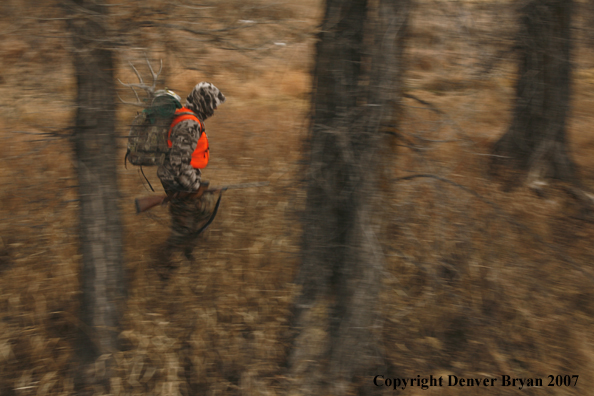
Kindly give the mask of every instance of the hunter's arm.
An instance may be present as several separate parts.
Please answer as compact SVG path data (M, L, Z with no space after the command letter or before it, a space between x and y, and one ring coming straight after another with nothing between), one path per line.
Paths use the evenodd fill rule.
M181 122L175 126L171 134L172 147L169 156L169 167L174 179L181 187L184 191L196 191L200 186L200 171L190 166L192 154L196 147L200 134L199 124L192 120L187 120Z

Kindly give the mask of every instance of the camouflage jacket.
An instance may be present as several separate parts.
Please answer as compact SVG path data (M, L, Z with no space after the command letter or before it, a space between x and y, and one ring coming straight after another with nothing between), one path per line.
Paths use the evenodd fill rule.
M199 124L195 121L191 120L185 120L176 125L172 130L170 138L172 145L171 149L163 164L158 169L157 174L166 190L171 191L197 191L200 185L201 171L194 168L190 165L192 154L196 147L200 134Z

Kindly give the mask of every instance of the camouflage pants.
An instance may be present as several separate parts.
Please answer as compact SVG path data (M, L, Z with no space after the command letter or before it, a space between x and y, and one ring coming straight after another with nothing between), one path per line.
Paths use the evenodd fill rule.
M187 256L192 254L193 247L201 229L208 221L213 213L217 200L218 196L210 192L205 192L200 199L192 198L172 199L169 204L172 224L171 229L171 233L167 241L167 246L168 250L183 249Z

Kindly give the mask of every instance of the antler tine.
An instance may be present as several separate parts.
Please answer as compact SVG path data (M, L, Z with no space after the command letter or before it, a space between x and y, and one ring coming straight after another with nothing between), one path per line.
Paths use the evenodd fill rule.
M123 83L121 84L127 87L131 87L143 89L148 90L152 89L150 88L152 87L145 85L147 84L141 84L131 83L129 84Z
M144 85L145 84L140 74L130 60L129 62L128 62L137 76L137 77L139 80L140 84Z
M124 83L120 80L118 79L119 82L124 86L131 88L131 89L134 93L138 101L139 103L140 101L140 99L134 87L142 88L143 87L138 84L128 84Z
M130 88L138 100L139 101L140 101L140 97L139 99L138 94L134 88L134 87L138 88L142 88L142 85L140 84L129 84L123 83L118 77L118 81L125 87L126 87Z
M133 91L135 96L137 100L137 103L124 101L118 94L118 97L122 103L129 104L142 107L146 107L146 103L143 103L139 97L138 93L135 89L136 87L145 91L150 102L154 95L158 77L162 71L163 65L162 59L160 62L160 69L156 74L147 56L146 58L147 64L153 79L152 85L146 84L137 68L135 67L131 61L128 62L130 66L131 66L139 81L139 84L133 83L127 84L118 79L119 82L124 86L128 87Z
M119 95L119 94L116 93L116 94L122 103L131 105L141 107L145 107L145 105L140 102L140 99L137 103L133 102L124 101Z
M150 62L147 55L145 54L146 61L149 69L153 78L153 82L152 87L153 91L156 86L157 80L162 70L163 65L162 62L162 58L160 61L160 67L159 71L155 74L155 73Z

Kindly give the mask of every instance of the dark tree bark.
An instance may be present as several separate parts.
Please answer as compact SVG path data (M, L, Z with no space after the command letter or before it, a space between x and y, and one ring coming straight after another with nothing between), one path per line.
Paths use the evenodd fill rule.
M494 170L505 164L528 174L530 182L547 178L553 178L574 182L576 169L568 153L566 130L566 122L570 106L571 48L572 44L571 29L572 0L528 0L521 9L521 28L517 40L519 51L519 62L515 104L512 122L508 130L495 145L493 153L499 156L493 159Z
M68 4L70 13L69 26L73 41L73 56L77 79L77 107L74 136L76 161L79 183L80 205L80 247L82 255L81 282L82 289L81 310L82 325L78 348L81 361L79 376L86 386L107 383L110 376L111 356L115 349L123 300L125 295L123 265L122 228L118 204L117 174L116 170L115 101L113 56L103 24L107 16L106 7L92 0L79 0ZM98 372L92 371L92 367L106 367ZM100 356L102 363L98 366L93 364Z
M382 129L382 123L391 119L400 102L401 65L403 42L410 0L327 0L325 16L318 42L314 76L313 116L311 129L307 191L301 266L296 281L303 288L294 306L294 347L289 358L289 367L294 377L308 377L300 392L311 394L345 394L354 376L368 374L369 370L381 364L376 327L378 323L378 301L383 258L376 232L377 218L374 203L379 194L378 181L382 159L380 154L388 136ZM329 340L324 356L328 362L323 379L317 387L311 377L320 369L302 362L307 359L309 345L299 342L299 336L306 326L310 309L321 297L327 297L332 302L329 314Z

